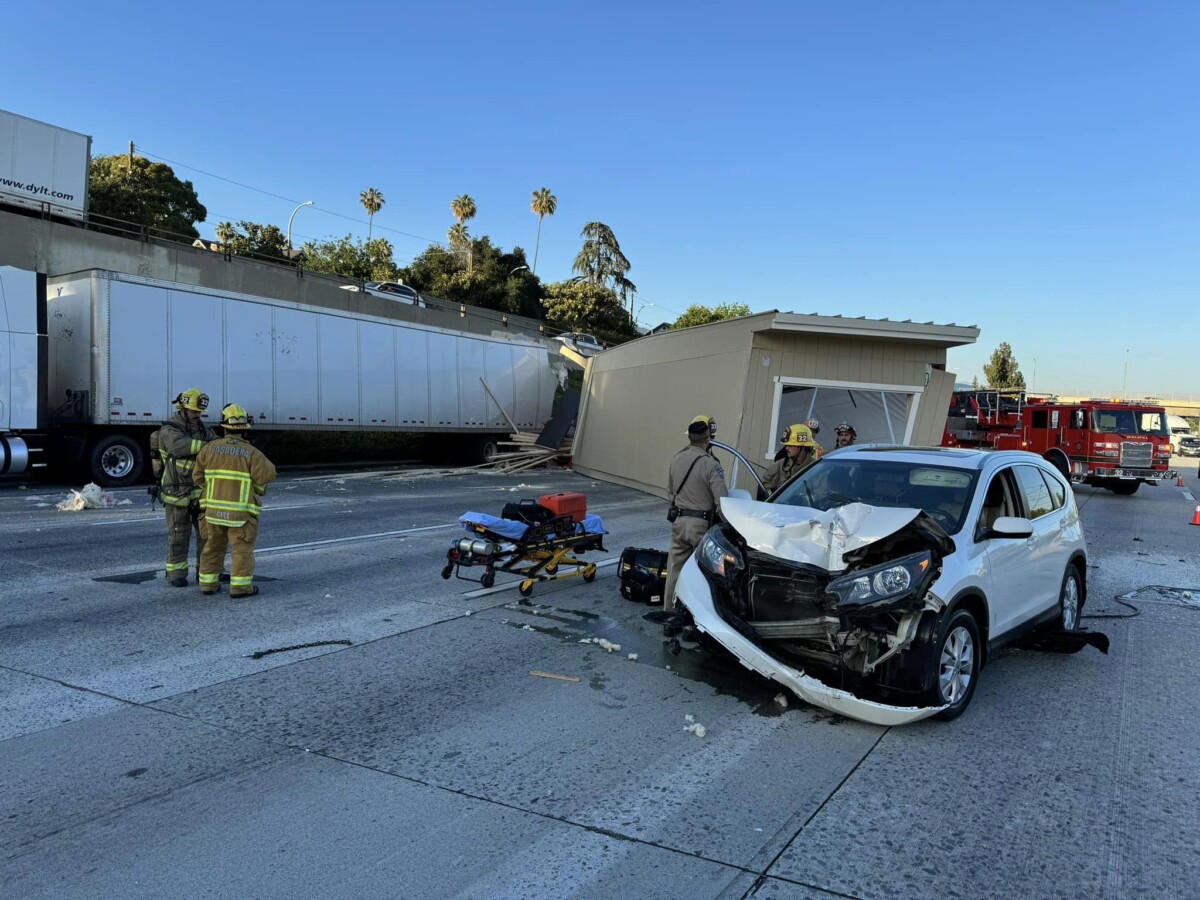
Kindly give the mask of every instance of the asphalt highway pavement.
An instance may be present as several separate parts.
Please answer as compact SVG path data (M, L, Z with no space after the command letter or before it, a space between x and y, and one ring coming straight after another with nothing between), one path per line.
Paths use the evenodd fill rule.
M1005 650L984 670L970 710L960 719L885 730L808 707L724 657L696 647L674 657L640 607L618 596L615 561L624 546L666 546L665 501L564 471L422 479L393 470L285 475L268 493L257 553L258 598L244 601L168 587L161 578L166 527L141 490L117 493L132 504L73 513L53 509L67 487L10 483L0 488L0 897L676 897L705 898L1195 897L1200 856L1200 667L1194 649L1200 637L1200 588L1200 528L1190 524L1198 493L1195 461L1177 460L1187 485L1145 486L1132 498L1077 486L1090 549L1086 624L1111 636L1110 654ZM439 575L460 514L470 510L498 515L504 502L566 490L583 491L609 531L596 580L539 584L525 600L505 575L491 588ZM686 732L687 715L706 727L703 739Z

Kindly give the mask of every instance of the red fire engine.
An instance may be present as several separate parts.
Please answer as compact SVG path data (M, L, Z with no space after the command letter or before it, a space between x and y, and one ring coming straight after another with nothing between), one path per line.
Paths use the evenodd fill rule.
M969 390L953 393L942 445L1031 451L1053 463L1071 481L1105 487L1119 494L1134 494L1142 482L1156 484L1161 480L1178 476L1169 469L1171 450L1166 411L1160 406L1096 399L1066 404L1047 397L1034 397L1022 392Z

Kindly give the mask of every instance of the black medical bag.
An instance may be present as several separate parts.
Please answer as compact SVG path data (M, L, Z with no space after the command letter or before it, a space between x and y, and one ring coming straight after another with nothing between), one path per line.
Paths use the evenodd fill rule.
M622 553L619 564L620 593L625 599L635 602L658 604L663 602L668 562L668 552L647 548L627 547Z
M536 500L523 499L516 503L506 503L502 509L501 518L521 522L527 525L539 525L547 523L555 518L555 513L549 509L539 504Z

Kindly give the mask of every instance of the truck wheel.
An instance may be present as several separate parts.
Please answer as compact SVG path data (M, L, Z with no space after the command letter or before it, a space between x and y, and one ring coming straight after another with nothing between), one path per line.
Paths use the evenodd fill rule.
M1058 452L1043 457L1055 467L1068 483L1070 483L1071 477L1069 464L1066 458Z
M105 437L98 441L92 448L89 459L89 475L96 484L108 488L129 486L137 482L143 472L145 455L141 445L134 436L117 434Z
M474 462L479 463L490 463L494 461L499 451L498 439L494 436L485 436L478 439L476 445Z
M1137 481L1119 481L1111 486L1112 491L1119 495L1131 495L1137 492L1140 486L1141 482Z

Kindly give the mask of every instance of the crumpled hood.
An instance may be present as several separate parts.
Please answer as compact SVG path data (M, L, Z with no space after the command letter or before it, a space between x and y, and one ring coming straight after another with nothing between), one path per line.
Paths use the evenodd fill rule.
M872 544L897 532L918 518L928 518L921 509L877 507L857 502L826 511L803 507L726 497L720 500L721 515L744 539L750 548L788 561L810 564L832 572L839 572L847 568L846 555ZM927 524L946 535L929 520Z

